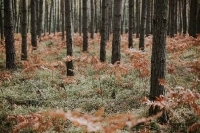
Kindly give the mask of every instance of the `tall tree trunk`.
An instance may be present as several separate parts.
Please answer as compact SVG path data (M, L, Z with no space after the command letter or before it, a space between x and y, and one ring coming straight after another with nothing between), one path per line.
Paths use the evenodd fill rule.
M133 12L134 14L133 9L133 5L134 1L133 0L129 0L129 41L128 48L133 48Z
M16 26L16 33L19 33L20 27L20 23L21 19L20 21L21 15L21 4L22 0L19 0L18 3L18 9L19 7L18 12Z
M133 10L132 8L133 11L132 16L133 14L132 20L133 18L132 22L133 20L133 35L136 31L136 23L135 19L136 21L135 15L136 17L135 12L135 0L133 0Z
M140 24L140 7L139 0L136 0L136 37L139 38L139 34Z
M120 41L121 43L120 35L121 27L122 11L122 0L114 0L114 12L113 27L113 33L112 48L112 56L111 63L113 64L117 62L120 62L121 55L120 54Z
M183 34L185 35L187 31L187 8L186 4L187 4L186 0L183 0L183 11L182 9L183 13L182 12L183 16Z
M191 0L190 11L189 27L189 32L188 30L189 35L195 37L196 39L196 32L197 22L196 24L197 20L197 12L198 0Z
M36 5L36 32L38 37L39 33L39 28L38 30L39 22L39 18L38 20L39 16L39 0L35 0L36 2L35 1Z
M83 30L82 28L83 32L83 51L87 51L88 49L88 15L87 10L88 12L88 7L87 0L83 0L83 16L82 14L83 18L82 17L83 22L82 25L83 23Z
M51 30L52 20L52 14L54 2L55 1L51 0L50 14L49 17L49 36L51 34Z
M151 0L147 0L147 13L146 26L146 36L149 36L150 32L151 22L150 14L151 12L150 3L151 5Z
M28 18L27 25L28 23L27 31L28 33L32 32L30 31L31 27L31 23L30 25L31 22L30 20L31 18L31 14L30 16L31 12L31 2L32 1L28 0Z
M107 41L106 34L107 33L106 26L106 11L107 9L106 0L102 0L102 18L101 25L102 23L101 28L101 35L100 50L100 61L105 62L106 60L106 45Z
M183 24L182 19L182 0L179 0L179 29L178 31L181 35L182 33Z
M43 16L43 0L39 0L39 15L38 22L39 20L38 27L38 37L41 37L42 32L42 28Z
M81 36L82 32L82 0L79 0L79 33Z
M200 3L198 3L198 8L197 21L197 34L200 34Z
M79 24L77 23L79 22L78 19L78 1L76 0L74 0L74 32L77 33L78 31Z
M4 16L7 16L4 18L5 32L5 39L6 55L6 68L9 69L16 69L15 58L16 54L15 54L14 37L13 24L12 5L12 1L10 0L4 0Z
M151 26L150 33L153 34L153 22L154 8L154 0L151 0Z
M96 0L94 1L95 7L95 33L99 32L98 31L98 17L97 14L98 16L97 11L98 10L97 7L98 1Z
M112 21L113 15L112 17L113 11L112 12L113 4L113 0L110 0L110 2L108 12L109 15L108 20L108 40L109 42L109 37L112 32Z
M0 0L0 28L1 32L0 30L1 34L1 40L0 44L3 44L4 31L3 22L3 15L2 11L3 7L3 3L2 0Z
M27 4L27 0L22 0L22 18L21 23L22 31L21 29L22 40L21 55L21 60L27 60L27 10L26 6Z
M169 1L168 4L168 26L167 35L170 35L171 25L171 0L167 0Z
M13 6L12 4L13 9L12 13L13 11L13 19L14 29L14 33L16 31L17 21L17 0L13 0Z
M45 0L45 21L44 25L45 23L44 29L45 29L44 34L47 34L45 32L48 32L48 27L49 23L48 18L48 0Z
M93 40L94 38L94 0L91 0L91 23L90 30L91 36L90 36Z
M122 15L123 19L122 17L121 28L121 34L125 33L124 32L124 28L125 16L126 4L126 0L123 0L123 5L122 8L123 8L122 12L123 10Z
M178 30L177 21L177 17L178 19L177 12L178 14L177 7L177 0L174 0L174 10L175 8L174 13L175 11L174 16L174 32L176 35Z
M65 1L63 0L61 0L61 7L62 13L61 11L62 15L62 40L64 40L65 32L64 33L65 29L64 31L65 27L65 15L64 14L65 10L64 5L65 5Z
M174 0L170 0L170 4L171 8L170 6L171 12L170 11L171 16L170 29L170 37L174 37L175 29L175 1Z
M57 32L60 32L60 0L58 0L57 9Z
M69 6L71 6L71 2L73 1L70 0L65 0L65 5L66 21L66 35L67 51L67 56L73 56L73 47L74 43L73 36L72 15L72 8ZM74 74L73 69L74 71L73 61L68 61L66 65L67 65L67 76L74 76Z
M167 5L168 0L155 0L154 14L154 18L153 22L154 26L153 39L152 53L151 60L151 78L150 91L150 95L149 97L151 101L155 101L156 99L156 97L158 97L161 95L165 95L165 90L163 85L160 85L159 80L160 79L165 79L166 71L166 48L167 20ZM155 107L152 105L149 110L149 115L156 115L158 112L163 111L162 117L160 118L161 122L167 122L168 118L166 111L163 108L161 111L160 107L156 106Z
M140 34L139 49L142 50L144 50L144 44L145 36L146 24L146 20L147 6L147 0L142 0L142 15L141 19Z
M37 41L36 26L36 22L37 24L36 19L36 1L35 0L31 0L31 43L34 51L35 50L37 49Z
M56 1L54 0L53 13L53 30L55 36L56 30Z

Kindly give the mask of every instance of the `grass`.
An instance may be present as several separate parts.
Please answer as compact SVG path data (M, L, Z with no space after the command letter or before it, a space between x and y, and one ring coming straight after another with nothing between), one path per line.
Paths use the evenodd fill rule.
M85 53L81 52L81 42L78 42L75 38L74 56L81 59L74 62L75 70L75 75L73 83L69 85L70 79L64 80L68 83L63 82L63 71L65 75L65 63L63 59L66 55L66 50L65 46L60 39L59 34L49 39L47 35L39 45L38 50L32 53L29 49L29 61L36 64L40 64L40 66L35 67L33 71L23 72L24 68L18 59L18 70L13 72L12 73L12 78L8 79L1 77L0 96L0 123L1 121L0 131L7 132L11 131L13 124L6 121L6 116L11 115L27 114L40 111L55 109L74 110L80 107L82 112L92 114L101 107L105 107L105 116L122 113L126 113L131 112L137 115L137 117L148 116L148 106L141 104L141 99L149 94L149 84L150 78L149 76L139 77L140 71L132 68L127 74L122 74L120 81L115 74L107 73L110 69L110 67L100 71L94 68L95 62L94 64L90 63L88 59L84 60L84 56L88 58L91 57L98 56L99 50L99 35L95 35L96 40L90 40L89 53ZM170 86L174 87L178 86L182 86L187 89L197 89L200 93L200 87L198 84L195 88L190 88L195 81L196 73L187 73L185 66L181 65L177 62L180 58L181 62L191 61L199 58L196 52L200 45L196 46L190 46L190 48L182 50L183 51L180 55L180 51L176 52L167 53L168 64L173 63L176 69L176 73L166 75L166 80ZM142 132L146 128L150 128L152 132L186 132L188 126L189 126L200 119L184 106L177 108L174 116L170 117L169 125L163 126L154 121L147 125L142 124L130 129L125 128L122 130L116 132L133 132L138 131ZM60 132L83 132L85 128L76 127L69 121L64 121L59 128ZM126 48L127 42L127 35L123 35L124 40L122 40L122 60L123 64L128 65L130 56L123 52ZM0 68L1 72L6 72L5 67L5 55L0 54ZM107 65L110 65L111 51L111 40L107 45ZM148 58L150 61L151 50L151 46L146 48L146 53L148 54ZM35 132L30 129L28 129L20 132ZM150 39L146 39L146 44L151 43ZM49 132L54 132L56 127L53 127ZM137 44L138 39L134 38L135 44ZM41 64L43 64L45 69L41 69ZM17 45L16 49L20 49L20 45ZM58 65L52 64L56 62L61 64ZM179 57L171 58L177 55ZM19 50L17 54L19 57ZM139 46L133 46L136 48ZM150 65L145 67L150 67Z

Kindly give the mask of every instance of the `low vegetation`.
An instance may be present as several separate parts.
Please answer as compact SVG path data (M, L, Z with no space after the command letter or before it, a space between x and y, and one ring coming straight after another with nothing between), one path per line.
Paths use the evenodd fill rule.
M150 58L152 45L152 35L145 39L146 52L142 52L138 50L138 39L134 38L134 49L128 49L128 35L123 34L121 44L121 64L111 65L110 61L111 55L111 39L107 44L107 62L103 63L99 61L100 38L100 34L95 34L95 39L89 41L89 47L88 52L82 52L82 37L74 33L74 57L66 56L66 42L61 40L61 32L54 35L43 36L40 40L39 45L37 50L33 51L30 42L30 36L28 36L28 61L20 61L21 45L21 36L15 33L15 41L18 70L10 72L5 69L5 52L4 45L0 46L0 103L0 131L5 133L8 132L51 132L55 131L60 132L72 132L97 131L110 133L111 132L199 132L200 122L200 51L200 40L187 36L178 35L174 38L167 38L167 75L166 80L160 79L160 84L164 85L167 91L166 97L161 96L152 104L148 99L149 91L150 69L151 62ZM168 124L160 125L158 117L163 114L157 114L156 116L148 117L148 106L153 104L158 105L162 108L168 110L170 118ZM66 77L66 61L74 61L75 73L75 77Z

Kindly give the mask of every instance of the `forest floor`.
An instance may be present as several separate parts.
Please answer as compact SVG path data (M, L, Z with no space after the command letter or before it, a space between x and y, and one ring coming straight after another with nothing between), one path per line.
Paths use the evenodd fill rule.
M0 45L0 132L5 133L13 130L22 132L22 133L35 131L26 125L17 127L14 125L25 120L12 121L8 121L7 116L20 116L21 119L25 115L43 111L63 109L65 111L73 111L79 109L82 113L93 114L103 106L105 110L104 117L120 114L134 114L136 118L148 117L148 105L142 103L143 99L149 95L150 85L150 63L152 43L152 36L145 38L145 52L138 51L138 45L139 39L134 37L134 49L128 49L128 35L124 34L121 39L121 61L120 65L110 65L111 59L112 39L108 42L106 47L107 55L107 62L102 64L99 60L100 42L100 35L96 34L93 40L89 39L89 47L88 52L82 52L82 37L77 34L74 35L74 57L66 57L66 46L65 42L61 40L61 32L54 35L44 36L38 42L38 50L32 51L30 35L28 37L28 61L20 61L21 41L21 36L15 33L15 41L17 61L16 61L18 69L12 72L5 69L5 52L4 45ZM182 92L184 90L194 94L199 94L200 90L200 40L185 36L178 35L173 38L167 38L167 72L165 84L168 88ZM185 132L189 131L200 132L200 130L190 126L195 123L200 126L200 112L195 113L195 109L190 106L187 102L183 102L184 104L174 106L168 105L170 112L169 114L170 118L167 124L162 125L156 120L152 120L138 125L132 128L124 127L116 132ZM45 132L84 132L85 128L73 123L68 120L58 122L59 125L54 124ZM74 60L74 67L75 77L66 77L66 66L64 62ZM200 101L197 99L196 102L199 109Z

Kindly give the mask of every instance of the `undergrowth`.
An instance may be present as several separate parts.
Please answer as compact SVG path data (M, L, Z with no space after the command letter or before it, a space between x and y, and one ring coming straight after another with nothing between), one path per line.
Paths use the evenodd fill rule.
M107 62L103 63L99 61L100 36L97 33L94 40L89 39L89 48L88 52L82 53L82 37L77 34L74 35L74 57L66 57L66 47L65 42L61 40L61 33L54 34L41 37L37 51L32 51L31 45L28 45L28 61L20 61L21 37L16 33L15 38L18 70L14 71L7 71L5 68L5 52L4 45L0 46L0 105L0 131L4 132L51 132L55 131L60 132L81 132L88 131L113 132L113 131L122 132L197 132L200 124L199 108L200 76L200 40L189 37L183 37L179 35L174 38L167 38L167 71L166 80L160 79L160 83L165 86L168 92L166 97L159 97L155 103L149 102L147 98L149 94L150 66L150 60L152 44L152 36L146 37L146 52L137 51L138 39L134 37L134 49L128 49L128 37L125 33L122 37L121 51L122 53L122 60L120 64L111 65L110 63L112 40L107 43ZM155 119L162 114L152 117L148 117L148 106L141 103L153 104L158 105L162 108L168 108L170 115L170 119L168 124L162 125ZM66 69L65 62L74 60L75 73L75 77L65 77ZM28 37L28 44L30 44L30 34Z

